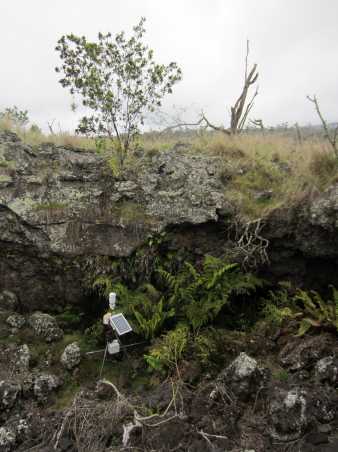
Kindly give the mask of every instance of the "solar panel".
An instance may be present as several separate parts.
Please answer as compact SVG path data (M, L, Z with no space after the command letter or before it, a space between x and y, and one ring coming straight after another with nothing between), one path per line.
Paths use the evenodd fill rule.
M119 336L120 336L132 331L132 328L129 323L126 319L123 314L119 313L121 314L112 315L110 318L110 322L112 326L116 331Z

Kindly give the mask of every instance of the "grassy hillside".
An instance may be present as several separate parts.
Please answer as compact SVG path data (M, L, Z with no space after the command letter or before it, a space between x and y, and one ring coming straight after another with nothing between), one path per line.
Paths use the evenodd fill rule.
M140 155L148 155L172 149L177 143L187 153L202 153L218 158L222 167L222 179L228 198L233 200L244 218L251 219L264 216L274 208L291 204L310 194L314 195L338 181L338 163L328 142L319 133L308 136L300 142L295 133L292 133L288 131L263 133L254 131L231 137L221 133L198 131L180 132L163 134L154 132L140 135L134 148L142 152L131 153L126 165L130 170L136 163ZM46 135L36 127L26 128L19 127L4 118L0 123L0 128L15 131L24 142L36 147L46 141L56 145L74 147L101 153L108 158L116 174L116 164L112 158L111 143L107 140L82 137L63 132Z

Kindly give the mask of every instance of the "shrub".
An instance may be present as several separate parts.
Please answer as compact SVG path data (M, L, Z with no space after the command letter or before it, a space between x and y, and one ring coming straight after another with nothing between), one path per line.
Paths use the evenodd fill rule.
M210 366L210 362L218 355L219 348L217 342L217 336L220 334L215 330L210 328L195 336L194 341L194 346L195 352L199 362L204 366Z
M105 340L104 331L104 327L102 322L101 319L100 319L88 328L85 331L85 336L86 342L90 345L95 346L99 346L103 345Z
M169 370L178 370L178 364L183 355L183 354L187 347L189 339L189 328L185 325L180 324L175 329L170 331L161 338L150 350L149 354L145 355L145 359L150 369L163 373Z
M7 120L10 122L14 123L15 126L21 127L25 126L28 122L29 120L28 115L28 111L26 110L21 110L16 106L12 106L14 107L6 108L4 111L0 112L0 120L5 119L3 120Z
M325 183L328 181L332 180L332 178L337 177L338 165L337 158L333 155L326 152L318 152L313 155L311 160L309 164L309 168L312 174L318 178L321 183Z

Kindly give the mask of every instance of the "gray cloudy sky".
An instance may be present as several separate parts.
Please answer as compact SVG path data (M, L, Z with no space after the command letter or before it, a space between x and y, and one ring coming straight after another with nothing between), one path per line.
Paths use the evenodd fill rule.
M7 106L15 105L28 110L32 119L45 128L47 122L56 119L64 130L74 128L77 118L70 110L71 99L69 93L57 83L58 75L53 71L59 60L54 48L59 37L67 33L81 34L94 39L98 31L115 33L124 30L128 32L141 16L146 16L146 41L155 52L155 59L162 63L176 61L183 70L183 81L176 86L173 94L166 99L165 105L168 110L173 104L189 108L191 113L203 108L216 124L228 121L228 108L239 93L242 82L246 38L251 42L251 62L257 62L260 74L259 83L260 91L252 117L261 118L268 124L318 122L312 106L304 97L308 94L317 93L325 116L331 121L338 121L338 0L113 0L29 0L0 1L0 46L1 50L0 93L0 110Z

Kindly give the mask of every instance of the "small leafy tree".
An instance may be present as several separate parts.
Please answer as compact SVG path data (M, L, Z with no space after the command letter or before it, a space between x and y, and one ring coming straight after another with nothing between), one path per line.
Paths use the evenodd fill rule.
M6 108L6 109L0 112L0 119L8 119L18 126L21 127L25 126L29 121L28 115L28 111L26 110L20 110L17 106L13 106L13 107Z
M79 37L72 34L61 37L56 48L63 63L55 70L65 75L59 81L63 87L69 88L72 95L79 94L82 98L82 104L92 110L93 114L82 118L77 128L77 133L94 134L108 137L116 144L121 166L139 130L139 126L144 123L144 116L147 111L153 111L161 105L161 101L164 95L172 92L173 85L181 79L181 70L173 61L168 66L155 63L153 57L153 51L143 43L145 17L141 18L140 22L133 29L133 34L130 38L126 37L124 32L119 33L113 38L111 33L104 34L98 33L98 42L90 42L84 37Z

